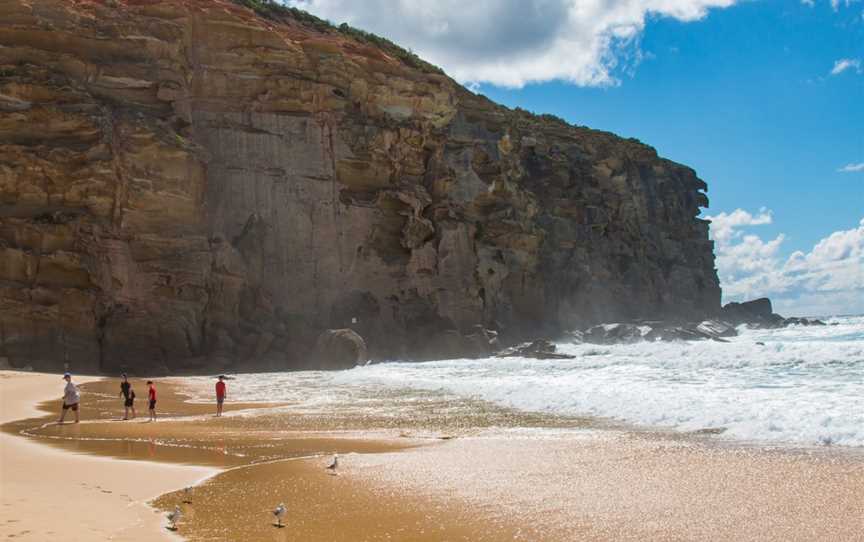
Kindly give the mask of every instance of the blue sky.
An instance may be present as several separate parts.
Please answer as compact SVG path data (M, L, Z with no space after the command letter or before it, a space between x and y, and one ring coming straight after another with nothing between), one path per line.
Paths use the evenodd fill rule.
M661 155L693 167L708 184L711 205L703 214L714 218L719 272L726 300L738 300L765 295L774 298L777 311L790 314L864 313L864 1L858 0L617 0L478 0L469 9L464 2L444 0L432 6L397 0L369 0L360 8L346 0L298 0L292 3L338 23L345 21L387 36L433 61L478 92L508 106L555 114L573 123L635 137L655 147Z
M610 87L581 87L555 81L512 90L481 83L478 91L506 105L555 114L573 122L637 138L655 147L661 155L693 167L709 184L710 208L706 213L742 208L757 211L762 205L773 210L774 223L761 228L762 235L787 234L784 251L807 250L827 233L855 226L864 214L864 174L838 173L839 168L851 162L864 162L864 77L849 71L829 77L835 59L864 57L864 20L860 12L839 15L826 3L810 7L790 0L748 3L711 13L701 21L687 23L667 18L653 18L646 26L640 47L645 57L631 75L619 74L620 84Z

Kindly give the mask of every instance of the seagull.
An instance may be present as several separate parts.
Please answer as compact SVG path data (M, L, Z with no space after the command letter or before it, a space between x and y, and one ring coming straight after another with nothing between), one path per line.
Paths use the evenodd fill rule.
M338 454L333 455L333 460L330 465L326 467L326 470L330 471L330 474L337 474L338 462Z
M188 504L192 502L191 499L191 495L192 487L187 485L184 489L184 498L183 503Z
M271 513L276 517L277 521L276 527L283 527L282 523L282 519L286 514L287 510L284 503L280 503Z
M170 523L170 530L177 530L177 524L180 520L182 518L182 514L181 510L179 506L175 506L174 510L166 515Z

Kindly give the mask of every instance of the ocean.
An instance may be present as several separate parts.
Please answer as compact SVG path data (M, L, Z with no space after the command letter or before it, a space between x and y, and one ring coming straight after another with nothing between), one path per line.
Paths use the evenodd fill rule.
M826 326L795 326L774 330L751 330L742 327L730 342L645 342L617 345L558 343L559 351L577 356L571 360L541 360L521 358L456 359L417 363L394 362L376 363L341 372L296 372L235 375L229 383L232 401L285 401L293 411L320 412L335 409L398 416L406 412L421 413L427 405L449 399L468 399L528 413L594 418L641 428L687 432L708 431L723 439L791 446L864 446L864 316L828 318Z

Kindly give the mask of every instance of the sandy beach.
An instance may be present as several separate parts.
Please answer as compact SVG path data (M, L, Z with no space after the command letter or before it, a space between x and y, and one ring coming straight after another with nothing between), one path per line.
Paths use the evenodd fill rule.
M163 532L164 518L147 505L148 501L166 492L201 480L215 473L215 469L210 467L136 461L118 461L96 456L71 453L5 432L0 432L0 507L3 519L0 523L0 538L11 540L152 540ZM62 393L60 376L55 374L39 374L2 371L0 375L0 423L46 415L36 407L41 401L52 400L52 405ZM82 419L89 419L93 414L86 407L82 409ZM73 432L79 428L68 425ZM50 419L56 419L56 412Z
M135 540L174 536L148 502L162 513L179 505L185 513L177 534L190 540L713 540L858 540L864 528L864 463L859 453L832 449L773 449L713 442L710 436L595 428L583 420L536 418L482 405L452 404L430 408L428 419L409 415L394 420L357 418L344 411L321 416L292 412L291 405L229 404L224 418L212 418L212 405L187 402L175 380L160 381L160 406L165 410L158 423L120 422L114 380L84 384L82 424L55 426L35 406L60 390L58 375L2 373L3 421L26 419L5 425L2 437L2 535L8 539L41 540L61 534L70 540ZM270 510L281 501L288 509L285 528L274 527ZM324 469L335 452L341 455L337 477ZM201 480L188 494L180 489ZM41 408L56 408L56 403L42 403Z

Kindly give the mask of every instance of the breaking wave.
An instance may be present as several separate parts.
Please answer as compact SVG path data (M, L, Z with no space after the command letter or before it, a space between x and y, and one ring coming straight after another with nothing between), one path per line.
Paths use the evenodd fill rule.
M239 376L236 385L244 399L288 401L325 408L350 401L380 405L374 397L389 392L412 390L479 399L519 410L564 415L597 416L645 426L690 431L712 429L734 439L800 445L826 444L864 446L864 317L839 317L830 319L827 326L793 326L777 330L742 330L728 342L645 342L623 345L558 344L559 351L578 356L571 360L542 360L519 358L458 359L420 363L383 362L336 373L310 372Z

